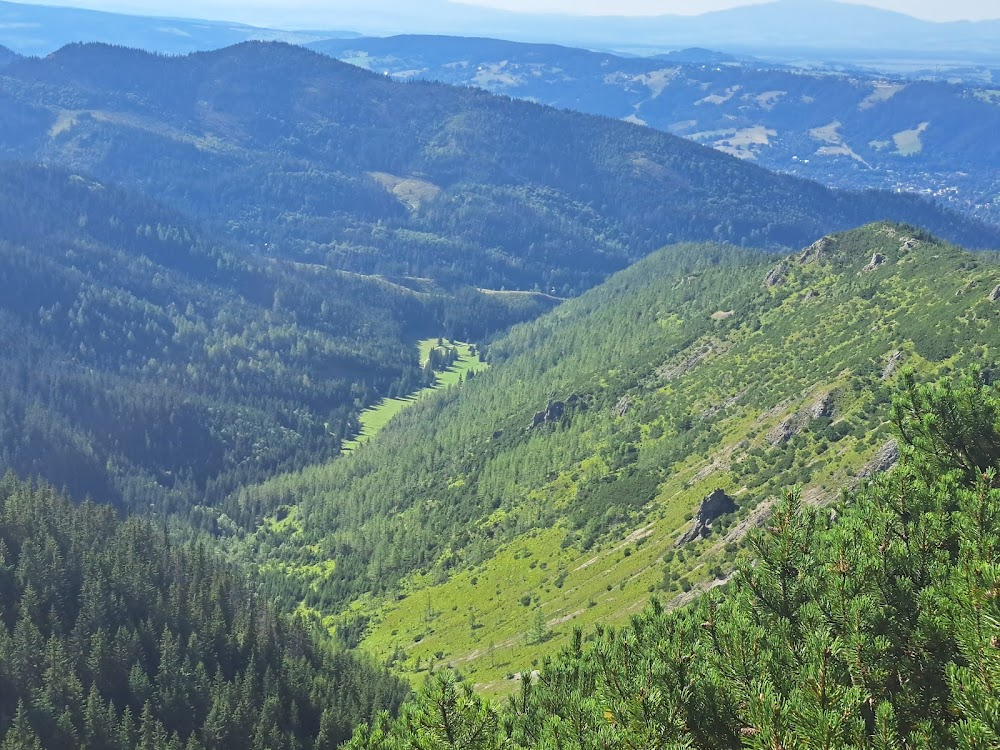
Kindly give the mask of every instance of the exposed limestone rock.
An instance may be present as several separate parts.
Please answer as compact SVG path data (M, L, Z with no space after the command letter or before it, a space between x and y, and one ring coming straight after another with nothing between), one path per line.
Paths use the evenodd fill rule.
M871 262L866 266L864 270L868 272L872 271L883 265L886 261L886 257L880 253L875 253L873 254Z
M834 402L832 394L826 393L819 396L810 406L808 410L809 416L814 419L833 416Z
M555 401L549 403L545 410L537 412L534 414L531 426L527 429L534 429L546 423L552 423L557 422L562 418L565 413L566 406L564 402L560 401Z
M792 424L789 419L780 423L776 426L767 434L766 438L772 446L777 446L786 442L799 432Z
M620 399L615 408L615 414L619 417L624 417L630 409L632 404L630 399L626 396Z
M783 283L786 279L788 268L787 264L782 262L770 270L763 282L763 285L765 289L777 286Z
M920 245L920 241L914 238L905 237L900 240L900 252L905 252L914 249Z
M989 294L989 301L994 302L1000 301L1000 284Z
M545 422L552 422L559 421L565 413L565 404L560 401L556 401L549 404L545 412Z
M896 350L889 355L886 365L882 372L881 379L883 381L889 380L896 371L902 362L904 357L903 352Z
M740 507L724 490L716 489L710 495L703 499L693 520L691 529L678 540L676 546L681 546L701 538L706 537L711 533L711 523L724 514L736 512Z
M825 236L804 250L800 255L798 259L799 263L805 265L817 261L824 255L828 254L834 249L836 244L834 239L829 236Z
M892 440L882 447L876 456L865 465L857 475L862 478L869 478L879 474L890 470L898 463L900 454L898 441Z

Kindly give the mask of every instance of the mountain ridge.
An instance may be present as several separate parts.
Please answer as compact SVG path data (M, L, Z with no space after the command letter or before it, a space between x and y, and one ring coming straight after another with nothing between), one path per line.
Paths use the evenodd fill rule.
M233 22L128 14L67 7L0 2L0 43L24 55L46 55L67 44L79 42L98 42L148 49L155 52L173 54L185 54L193 51L219 48L250 39L262 39L305 42L351 34L347 32L326 31L320 34L263 28Z
M566 47L474 39L407 36L312 43L311 48L379 73L388 73L403 80L424 79L482 88L492 92L643 124L683 137L780 172L798 175L841 189L882 188L937 196L956 208L995 222L1000 215L995 174L1000 158L991 133L1000 126L1000 111L990 92L991 77L973 85L859 71L798 70L754 60L685 59L676 57L630 58Z
M503 676L567 641L571 627L625 621L658 590L678 602L724 578L743 534L765 518L781 490L801 484L807 502L827 500L893 462L886 399L904 363L927 378L971 363L996 371L1000 344L995 331L1000 309L990 293L1000 284L1000 266L991 258L969 254L911 227L879 223L827 238L783 259L732 248L696 246L664 249L534 322L517 327L488 348L489 369L470 383L406 410L349 459L241 490L238 503L273 515L249 537L249 557L237 535L225 544L256 566L267 585L338 631L418 681L431 663L448 663L489 691L505 691L515 684ZM708 521L688 544L678 543L704 499L721 488L736 501L738 510Z
M60 165L144 192L267 252L360 273L432 277L443 284L542 291L568 297L666 242L717 240L778 247L795 245L823 233L882 218L928 223L931 229L971 246L1000 246L1000 230L904 195L835 193L813 183L775 175L671 135L636 126L431 83L399 83L295 46L250 42L223 50L170 59L101 45L71 45L47 59L25 59L6 66L0 89L8 104L10 137L0 142L9 157Z

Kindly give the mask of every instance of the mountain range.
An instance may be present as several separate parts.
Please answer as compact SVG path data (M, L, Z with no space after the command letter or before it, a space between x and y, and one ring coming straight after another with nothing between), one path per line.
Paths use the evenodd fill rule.
M424 384L414 342L438 334L473 342L540 313L669 242L717 240L776 249L800 246L816 236L885 217L922 224L951 239L980 247L1000 247L1000 230L914 197L880 192L840 193L759 167L657 130L428 82L401 83L301 48L275 43L248 43L220 51L173 58L101 45L72 45L44 59L24 58L8 64L0 81L0 154L49 167L4 169L6 274L22 281L5 300L11 346L8 466L130 505L153 493L163 508L222 503L233 491L272 473L327 460L360 429L358 412L384 397L404 394ZM97 408L68 407L56 394L76 389L80 404L101 403L100 391L113 393L119 418L111 429ZM23 376L34 363L54 384L39 392Z
M407 82L286 43L256 41L175 57L105 44L70 44L42 57L7 55L0 78L0 480L0 750L362 750L671 747L991 748L999 744L1000 592L1000 227L919 196L887 191L845 191L763 169L764 145L733 138L712 149L653 127L409 76ZM723 108L722 123L780 111L785 135L815 92L822 125L805 127L810 139L857 154L863 127L887 134L883 168L923 152L944 162L970 150L938 140L937 129L962 132L991 160L990 134L945 115L900 132L927 96L974 118L992 100L965 101L955 88L886 87L865 77L797 80L763 66L692 48L651 64L552 48L516 48L547 78L559 54L589 76L575 91L591 91L604 63L624 105L653 119L676 77L678 111ZM479 46L506 56L507 42L447 40L432 63L425 39L400 40L420 66L442 69ZM487 76L518 82L525 70L496 63ZM698 75L739 72L737 83Z
M492 92L644 124L682 136L773 169L813 179L835 187L900 189L937 196L966 211L996 220L997 170L1000 158L992 133L1000 126L1000 110L989 80L976 85L855 72L808 71L735 59L705 50L687 50L653 58L629 58L554 45L530 45L491 39L403 36L316 42L310 47L351 63L401 79L425 79L483 88Z
M691 16L667 15L646 17L596 16L542 13L517 13L442 0L423 3L419 9L409 10L383 0L365 4L338 2L328 4L322 14L288 7L269 18L272 28L208 21L145 17L0 2L0 43L25 54L46 54L68 43L101 41L174 54L216 48L250 39L307 42L359 33L378 36L406 33L490 36L529 42L544 42L644 54L694 47L708 47L742 55L755 55L772 60L794 61L861 62L923 68L997 62L1000 21L933 23L898 13L832 0L782 0ZM318 30L329 24L352 32ZM310 31L281 30L290 26Z
M767 247L793 247L824 233L883 218L920 223L948 238L977 248L999 245L997 230L910 196L883 192L835 193L810 182L768 172L756 166L653 129L428 82L400 83L297 47L279 44L250 43L176 59L99 45L72 45L44 59L25 59L6 66L0 89L7 117L0 126L0 154L64 167L139 190L265 253L354 272L402 279L430 277L440 284L574 294L669 241L710 239Z
M216 49L249 40L264 40L303 43L350 34L349 32L329 31L314 33L261 28L244 24L213 21L112 13L75 8L0 2L0 43L24 55L46 55L67 44L78 42L101 42L170 54L184 54L195 51Z

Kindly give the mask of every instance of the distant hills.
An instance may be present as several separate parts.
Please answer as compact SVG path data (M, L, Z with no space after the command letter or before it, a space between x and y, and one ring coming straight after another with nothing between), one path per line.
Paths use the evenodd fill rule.
M6 47L0 46L0 65L4 65L12 61L18 57L16 53Z
M301 43L344 35L350 32L325 31L320 34L260 28L237 23L130 15L73 8L0 2L0 43L26 55L46 55L67 44L78 42L102 42L171 54L185 54L194 51L216 49L249 40L271 40Z
M966 211L996 221L1000 216L998 169L1000 165L1000 101L988 80L977 86L855 72L805 71L732 58L706 50L688 50L654 58L631 58L555 45L538 45L474 38L404 36L316 42L310 47L343 60L404 79L420 78L480 87L493 92L650 125L774 169L844 188L882 187L935 195Z
M24 54L47 54L68 43L99 41L173 54L218 48L250 39L304 43L327 38L359 35L384 36L405 33L499 37L521 41L555 43L640 54L658 54L689 48L709 48L740 56L753 55L773 61L862 63L914 69L1000 63L1000 21L932 23L901 14L833 0L783 0L692 16L606 17L511 12L445 0L430 0L413 9L385 0L360 3L338 0L324 5L322 13L288 6L270 19L271 29L237 23L137 16L2 2L0 6L0 43ZM331 26L351 31L325 31ZM288 26L310 31L281 30Z
M336 2L331 8L341 25L369 35L412 33L491 36L531 42L548 42L645 54L694 47L717 49L733 54L760 56L770 60L887 61L930 59L941 62L999 60L997 41L1000 37L1000 21L935 23L894 12L832 0L780 0L696 15L622 16L582 16L551 14L517 14L439 0L421 5L422 13L413 17L384 13L388 5L377 1L363 6Z
M433 279L440 285L534 290L570 297L665 243L683 240L715 240L767 247L795 247L820 234L887 217L919 224L973 247L1000 247L1000 231L906 195L834 193L813 183L782 176L657 130L433 83L400 83L297 47L279 44L250 43L176 59L101 45L72 45L42 60L28 59L8 65L0 85L6 116L0 127L0 154L62 166L137 189L268 254L364 274Z

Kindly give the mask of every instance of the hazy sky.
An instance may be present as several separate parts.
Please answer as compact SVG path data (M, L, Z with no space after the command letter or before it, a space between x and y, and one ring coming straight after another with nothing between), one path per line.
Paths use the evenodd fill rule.
M272 18L284 11L299 20L313 15L328 24L336 5L352 5L348 0L224 0L40 0L19 0L33 4L57 5L146 14L220 19L253 23L257 19ZM523 11L555 11L604 15L619 15L694 14L758 2L764 0L464 0L467 4L488 6ZM1000 3L996 0L867 0L859 3L894 10L930 20L989 19L1000 18ZM392 6L397 4L411 12L420 7L412 0L382 0L377 6ZM354 0L368 5L365 0Z
M466 0L478 5L486 5L520 11L555 10L602 15L613 14L650 15L672 13L694 14L737 6L753 4L750 0L474 0ZM893 10L932 20L985 19L1000 18L1000 3L996 0L872 0L855 3Z

